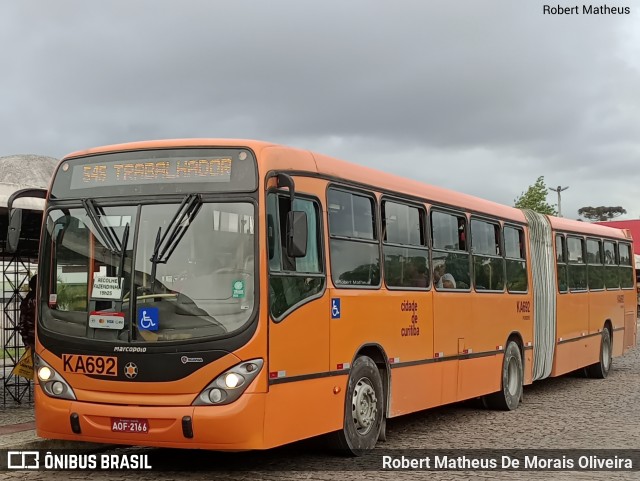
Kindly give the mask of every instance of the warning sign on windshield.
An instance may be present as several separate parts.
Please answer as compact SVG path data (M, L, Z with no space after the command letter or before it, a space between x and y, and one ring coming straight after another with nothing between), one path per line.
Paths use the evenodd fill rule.
M114 299L119 300L121 297L120 279L117 277L95 276L93 284L92 297L102 299Z

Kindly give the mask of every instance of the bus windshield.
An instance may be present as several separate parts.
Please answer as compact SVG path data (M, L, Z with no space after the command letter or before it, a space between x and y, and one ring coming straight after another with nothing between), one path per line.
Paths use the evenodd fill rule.
M193 201L188 195L189 205L195 206L185 213L186 202L102 207L93 203L82 207L53 209L48 213L45 236L45 254L50 260L47 273L43 276L42 317L43 327L59 334L106 341L138 343L172 341L225 336L243 327L250 319L254 306L254 205L247 202L221 203Z

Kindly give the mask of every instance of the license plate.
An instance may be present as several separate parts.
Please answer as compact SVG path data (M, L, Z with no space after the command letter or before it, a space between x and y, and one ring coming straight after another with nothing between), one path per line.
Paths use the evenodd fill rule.
M117 358L110 356L96 356L86 355L62 354L63 370L66 372L94 375L117 376Z
M135 433L145 434L149 432L149 424L148 419L134 418L135 419L125 418L111 418L112 432Z

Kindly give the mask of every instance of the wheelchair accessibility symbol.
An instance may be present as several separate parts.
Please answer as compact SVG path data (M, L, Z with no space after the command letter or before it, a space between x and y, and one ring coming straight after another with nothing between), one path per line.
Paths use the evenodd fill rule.
M331 319L340 319L341 315L341 311L340 298L332 298L331 301Z
M157 331L159 328L159 313L157 307L143 307L138 309L138 329L140 330Z

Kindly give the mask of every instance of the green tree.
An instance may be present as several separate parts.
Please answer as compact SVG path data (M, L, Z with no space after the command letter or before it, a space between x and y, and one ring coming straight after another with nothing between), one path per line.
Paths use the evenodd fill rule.
M607 221L612 219L620 215L628 213L625 209L620 206L602 206L596 207L586 206L588 207L583 207L578 210L578 214L582 216L591 221Z
M514 200L515 207L522 209L530 209L542 214L557 215L557 212L554 206L549 204L547 201L548 190L544 181L544 176L540 176L533 185L529 186L529 188Z

